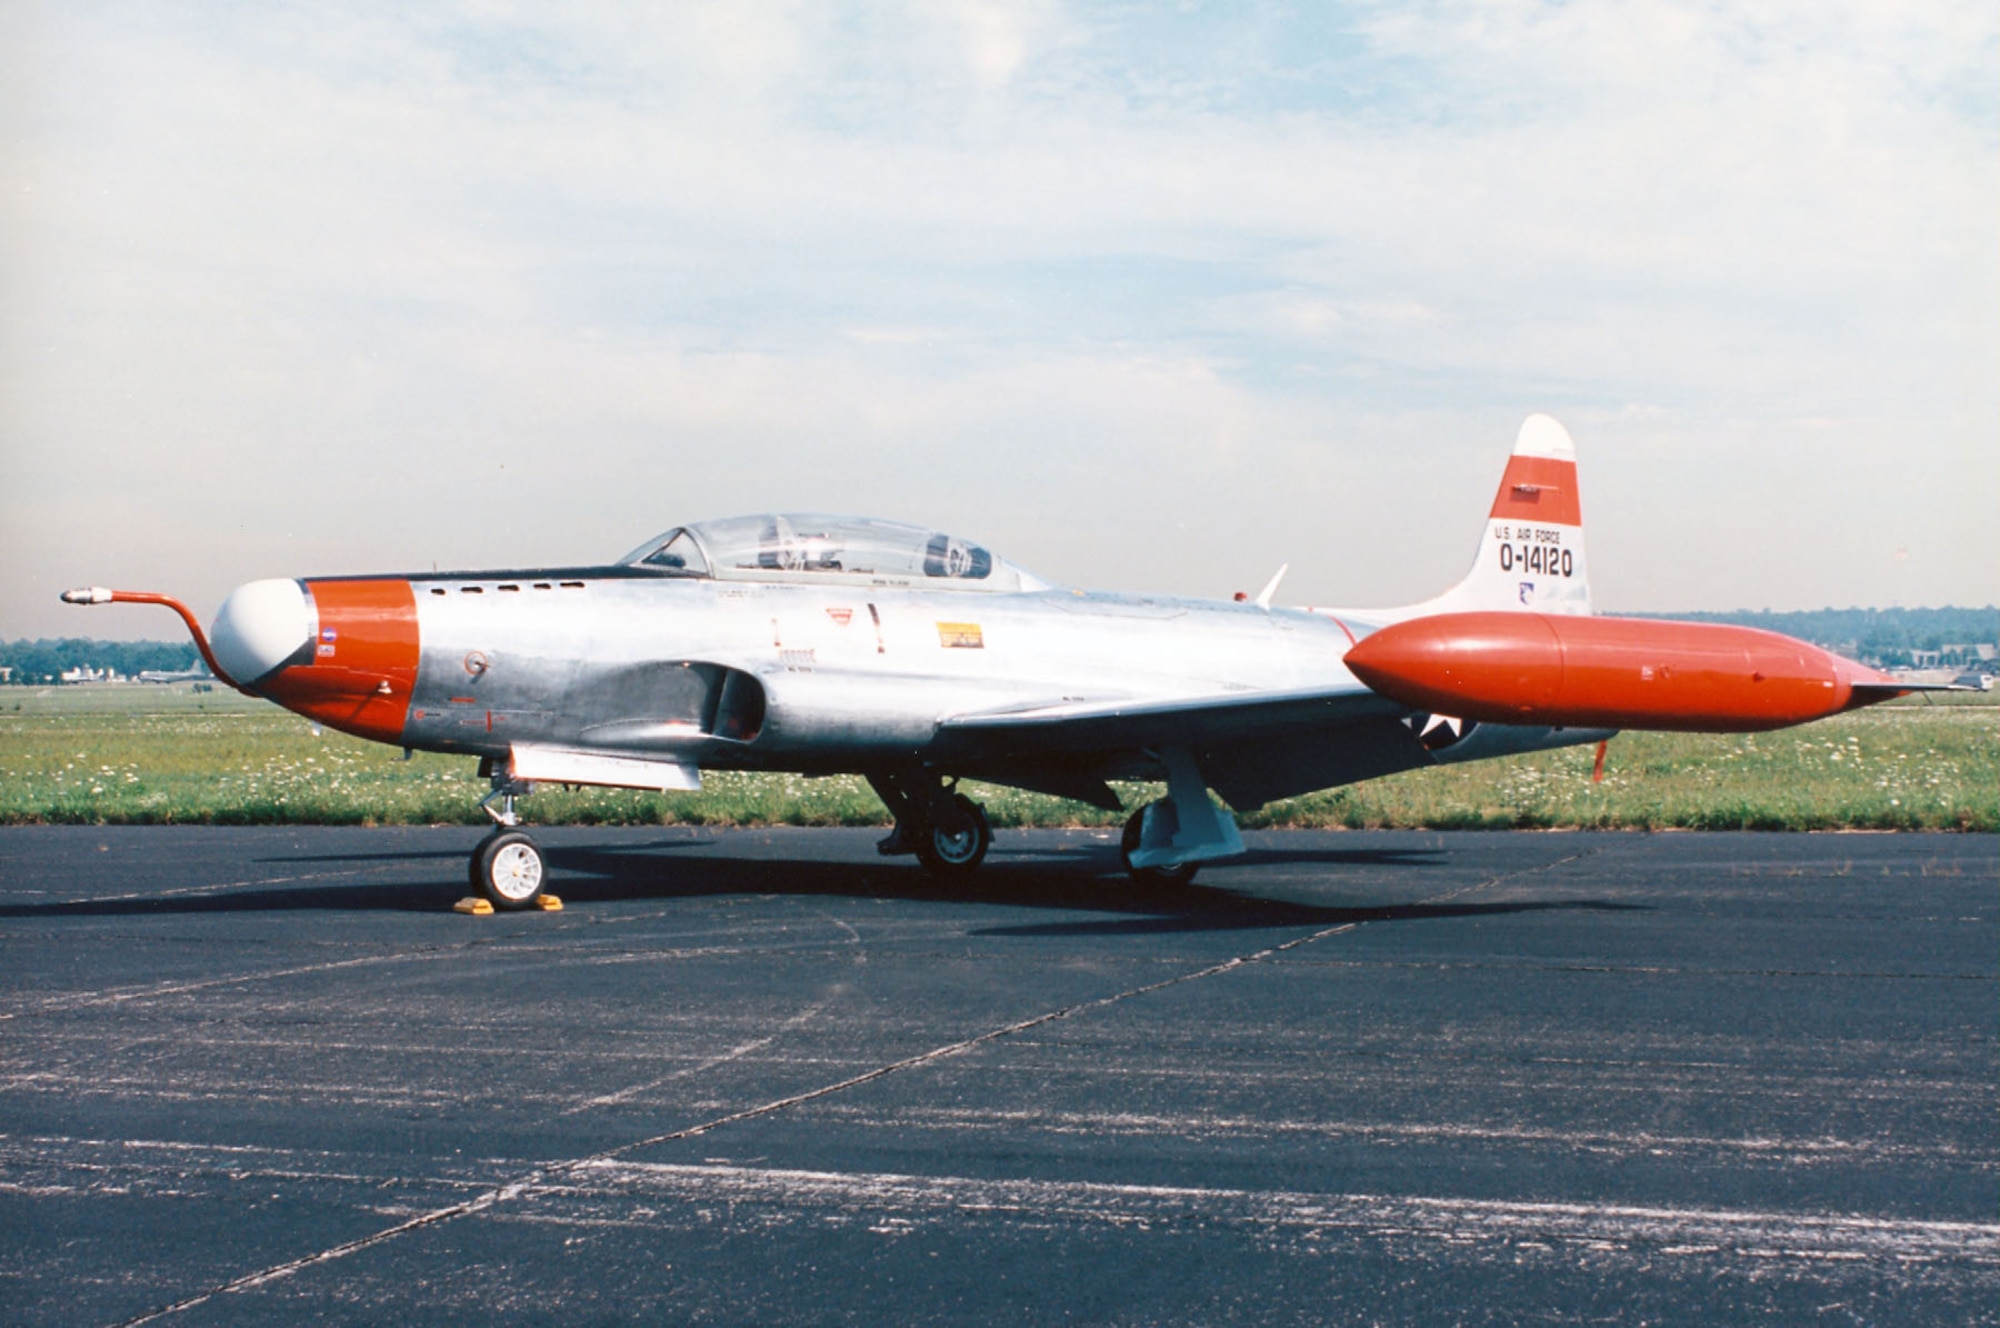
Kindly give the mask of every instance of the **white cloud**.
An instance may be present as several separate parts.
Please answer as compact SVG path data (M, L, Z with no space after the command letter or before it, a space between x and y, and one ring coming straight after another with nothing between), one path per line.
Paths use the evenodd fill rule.
M1455 574L1520 413L1553 408L1582 442L1602 597L1630 608L1994 598L1997 386L1999 19L1977 4L1761 10L1653 2L1175 15L1081 7L455 7L15 10L8 42L33 68L5 102L7 300L0 363L0 636L81 629L52 602L65 583L121 577L216 599L233 581L280 571L607 556L671 521L775 503L846 506L965 527L1062 580L1210 592L1180 579L1224 547L1246 584L1291 561L1287 592L1317 600L1418 598ZM1162 558L1160 539L1201 541L1202 558ZM1873 546L1893 536L1911 555L1892 567Z

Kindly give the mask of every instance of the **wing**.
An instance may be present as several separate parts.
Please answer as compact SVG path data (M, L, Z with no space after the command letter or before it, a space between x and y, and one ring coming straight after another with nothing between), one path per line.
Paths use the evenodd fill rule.
M1068 702L955 716L942 721L931 751L937 763L967 774L1114 806L1117 801L1101 783L1107 777L1158 778L1156 750L1176 745L1191 750L1205 781L1235 809L1250 809L1279 798L1435 763L1402 719L1410 710L1354 682L1341 687L1287 692L1230 693L1168 701Z

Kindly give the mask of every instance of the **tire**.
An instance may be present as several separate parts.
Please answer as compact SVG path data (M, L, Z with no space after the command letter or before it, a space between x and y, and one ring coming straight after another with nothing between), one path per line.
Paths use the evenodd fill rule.
M916 853L921 863L933 873L946 876L968 874L980 865L991 846L992 832L983 807L961 794L954 794L951 802L956 815L948 815L925 827L917 837Z
M1187 862L1171 867L1134 867L1130 857L1140 847L1146 806L1142 806L1133 813L1126 823L1121 836L1120 849L1121 860L1129 876L1136 882L1156 886L1180 886L1192 881L1199 868L1199 862Z
M474 884L498 911L516 911L536 906L546 883L546 867L542 851L528 833L515 829L497 830L481 842L471 858Z

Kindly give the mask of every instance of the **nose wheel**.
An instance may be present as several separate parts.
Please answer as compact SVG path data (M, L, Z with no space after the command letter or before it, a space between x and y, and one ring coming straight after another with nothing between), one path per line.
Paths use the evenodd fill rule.
M515 911L537 906L546 882L546 870L542 850L528 833L518 829L501 827L489 834L474 851L469 864L471 883L498 911Z
M479 803L497 826L475 849L468 864L471 885L498 911L516 911L540 906L559 907L552 895L545 902L546 866L541 848L521 826L514 806L516 798L532 792L534 786L495 769L490 757L481 766L481 775L491 775L492 791Z

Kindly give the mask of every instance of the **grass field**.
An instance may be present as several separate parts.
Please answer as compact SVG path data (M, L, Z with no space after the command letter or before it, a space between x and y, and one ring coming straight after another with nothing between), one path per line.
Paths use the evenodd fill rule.
M1279 803L1241 819L1246 827L1853 829L2000 830L2000 695L1911 699L1777 733L1732 737L1632 734L1613 740L1604 782L1590 783L1591 748L1576 749L1414 772ZM469 758L420 754L406 763L398 751L329 732L316 735L302 718L224 690L197 694L186 687L110 685L40 689L0 687L0 824L328 823L343 824L484 823L476 802L487 790ZM518 806L535 824L886 824L886 811L859 778L713 773L699 795L543 788ZM1123 819L1083 805L1007 789L972 788L997 825L1095 825ZM1129 806L1155 793L1137 786L1124 790Z

